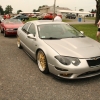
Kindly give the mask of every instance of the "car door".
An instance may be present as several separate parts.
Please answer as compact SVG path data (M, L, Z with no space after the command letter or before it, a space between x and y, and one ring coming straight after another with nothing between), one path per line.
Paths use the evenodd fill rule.
M26 44L29 50L29 54L33 57L35 57L35 53L37 46L36 32L35 25L33 22L28 29L28 34L33 34L34 38L35 39L32 39L28 37L27 38L27 44Z
M28 29L31 24L32 23L28 22L22 27L21 32L19 35L23 46L26 50L28 50L27 43L27 41Z

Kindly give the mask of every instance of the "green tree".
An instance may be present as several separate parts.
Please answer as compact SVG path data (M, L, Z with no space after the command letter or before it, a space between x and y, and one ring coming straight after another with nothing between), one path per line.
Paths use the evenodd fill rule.
M33 9L33 12L37 12L37 10L35 9Z
M84 11L84 9L79 9L79 11Z
M17 14L18 14L23 11L21 10L17 10Z
M99 22L100 16L100 0L95 0L96 2L96 15L95 24L97 24L98 20Z
M10 6L12 5L7 5L7 7L5 9L5 14L11 14L13 10L14 9Z
M3 15L4 13L2 6L0 4L0 14Z

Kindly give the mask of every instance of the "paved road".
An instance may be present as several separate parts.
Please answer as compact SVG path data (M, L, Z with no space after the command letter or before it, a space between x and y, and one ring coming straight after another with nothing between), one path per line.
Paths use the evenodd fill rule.
M69 21L66 23L73 24L95 24L95 20L93 20L85 18L86 19L82 18L80 23L78 20L78 18L75 19L66 19Z
M36 64L24 51L17 48L16 43L16 37L8 37L6 38L2 36L4 35L0 33L0 100L100 100L100 76L98 76L86 79L76 80L63 80L57 79L50 74L49 75L45 75L40 72Z

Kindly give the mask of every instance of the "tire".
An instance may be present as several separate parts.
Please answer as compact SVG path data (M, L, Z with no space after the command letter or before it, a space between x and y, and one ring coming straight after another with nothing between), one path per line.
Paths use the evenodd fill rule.
M41 50L39 50L37 54L37 61L38 67L41 72L45 74L48 74L49 72L47 61L46 57L43 51Z
M1 33L3 33L3 30L1 28Z
M17 36L17 46L19 49L23 49L22 48L19 36Z
M4 31L3 35L4 33L4 37L7 37L6 31Z

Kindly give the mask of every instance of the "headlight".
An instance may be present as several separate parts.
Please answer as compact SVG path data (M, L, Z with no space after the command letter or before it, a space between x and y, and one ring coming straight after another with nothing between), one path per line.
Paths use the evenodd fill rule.
M76 66L78 66L80 64L80 60L77 58L73 57L69 57L59 56L55 56L56 59L61 63L65 65L69 65L72 64Z

